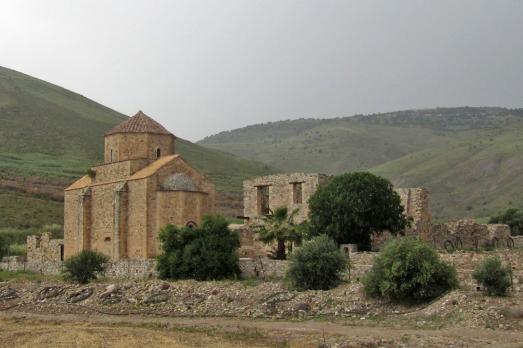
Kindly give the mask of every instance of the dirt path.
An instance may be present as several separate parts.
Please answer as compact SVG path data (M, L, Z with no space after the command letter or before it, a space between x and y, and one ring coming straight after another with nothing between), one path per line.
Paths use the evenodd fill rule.
M181 346L205 346L206 337L215 337L215 346L254 346L269 347L274 346L309 347L317 347L319 343L326 342L332 345L341 343L345 343L347 347L417 347L421 346L430 347L450 346L459 347L523 347L523 332L483 329L443 329L439 330L405 329L367 325L345 322L309 321L279 321L219 318L192 318L158 317L130 315L121 316L115 315L90 315L64 314L52 315L16 312L0 312L0 335L5 336L4 326L8 327L14 323L20 324L20 328L15 329L17 337L26 329L26 335L46 323L50 325L60 323L59 327L70 328L69 333L81 337L74 330L85 329L93 335L92 346L97 346L97 342L104 342L102 346L109 347L132 346L143 346L141 339L144 333L140 334L144 329L157 330L152 333L159 341L146 341L156 346L163 346L164 342L169 342L166 332L196 333L201 340L186 341ZM139 335L134 340L128 341L122 346L114 334L126 332L125 337L132 333ZM97 341L111 327L110 337L115 341ZM172 336L171 346L177 347L176 338ZM38 342L40 347L53 346L57 345L47 345L43 342ZM67 330L62 333L64 339L68 334ZM120 328L114 333L114 327Z

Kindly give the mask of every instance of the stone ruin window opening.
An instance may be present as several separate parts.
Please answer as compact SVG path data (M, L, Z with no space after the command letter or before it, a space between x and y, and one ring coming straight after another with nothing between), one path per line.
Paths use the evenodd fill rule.
M186 223L186 227L190 228L188 229L193 229L197 227L197 226L196 222L192 221L190 221Z
M161 157L161 150L162 149L158 148L156 150L156 157L157 159Z
M303 197L302 188L303 182L293 182L292 184L291 182L293 189L293 203L296 204L302 204L303 202Z
M110 162L114 162L114 152L112 148L110 151Z
M269 215L270 213L269 200L270 202L269 186L267 185L263 185L265 186L258 186L258 192L257 196L258 200L258 209L259 215Z
M41 236L37 236L35 239L35 248L38 249L40 248Z
M104 241L106 242L110 242L111 240L111 238L109 237L105 237Z
M60 244L60 261L64 261L64 245L62 244Z

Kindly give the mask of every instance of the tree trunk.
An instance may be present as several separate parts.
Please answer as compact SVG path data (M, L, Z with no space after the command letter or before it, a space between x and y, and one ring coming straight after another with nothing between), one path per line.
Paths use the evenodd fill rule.
M286 259L285 246L285 241L280 239L278 239L277 244L277 253L276 255L277 259L281 260L285 260Z

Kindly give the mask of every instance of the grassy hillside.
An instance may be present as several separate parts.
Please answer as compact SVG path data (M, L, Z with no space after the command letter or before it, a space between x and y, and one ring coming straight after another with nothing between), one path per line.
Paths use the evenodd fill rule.
M334 174L357 170L370 170L387 177L400 186L411 186L424 185L433 192L432 204L434 216L439 219L455 218L465 216L482 217L490 215L510 204L523 205L523 116L523 109L512 110L501 108L475 108L465 107L404 111L391 113L323 120L305 119L286 121L257 125L222 133L203 139L199 144L215 149L226 151L242 157L254 159L288 171L316 171Z
M128 117L75 93L49 83L12 70L0 67L0 227L27 227L62 222L62 203L54 199L50 199L45 185L46 181L52 189L61 191L66 185L85 173L91 165L102 160L103 154L103 134ZM269 173L273 171L267 165L250 160L241 159L227 153L205 148L181 139L177 139L177 150L185 159L210 176L220 191L240 191L242 182L245 178Z

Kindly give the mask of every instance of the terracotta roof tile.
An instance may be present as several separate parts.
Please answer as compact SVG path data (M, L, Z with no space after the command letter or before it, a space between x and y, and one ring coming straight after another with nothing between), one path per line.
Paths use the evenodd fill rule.
M109 131L104 135L109 135L119 133L149 133L173 135L160 124L142 112L143 111L138 111L138 113L127 120L121 123Z

